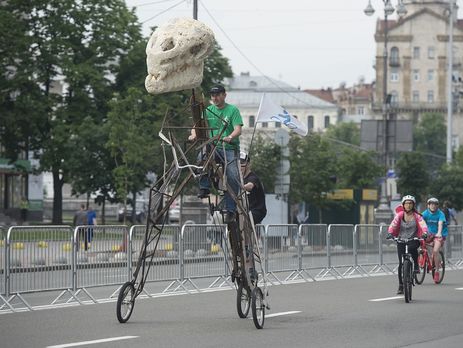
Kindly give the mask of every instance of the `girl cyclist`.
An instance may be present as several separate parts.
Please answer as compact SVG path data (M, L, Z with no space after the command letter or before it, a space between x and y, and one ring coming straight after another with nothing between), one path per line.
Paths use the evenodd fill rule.
M398 212L392 221L388 229L388 239L395 237L399 237L403 239L410 239L415 237L422 238L426 238L428 230L427 226L423 218L416 210L416 201L414 196L407 195L402 198L401 204L402 202L403 211ZM405 244L401 243L397 243L397 248L399 263L398 273L399 285L397 294L403 294L402 266L402 257L405 252ZM415 272L419 273L419 269L417 261L418 259L418 248L420 244L418 240L408 242L408 249L414 261L415 267Z
M423 213L423 217L428 227L430 234L426 242L430 243L430 242L434 241L434 244L432 254L434 259L434 263L436 268L434 274L434 280L436 283L439 282L439 274L440 256L439 252L441 248L444 244L444 242L448 234L447 223L444 213L438 208L439 202L437 198L432 197L427 200L427 209Z

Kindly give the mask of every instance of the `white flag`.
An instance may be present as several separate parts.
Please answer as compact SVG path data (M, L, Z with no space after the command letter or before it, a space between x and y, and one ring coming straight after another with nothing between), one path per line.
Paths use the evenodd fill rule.
M308 128L293 116L287 112L284 108L276 104L264 93L262 97L256 119L256 122L280 122L298 134L304 136L308 134Z

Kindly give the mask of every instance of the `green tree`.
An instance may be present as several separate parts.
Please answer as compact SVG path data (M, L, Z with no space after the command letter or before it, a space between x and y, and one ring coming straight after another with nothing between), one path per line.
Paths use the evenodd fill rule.
M215 43L213 52L211 54L205 61L204 66L204 73L203 80L201 86L205 92L209 91L212 86L223 82L224 79L228 77L228 78L233 77L233 74L228 58L224 57L221 52L222 49L218 43Z
M62 185L69 180L71 171L78 167L74 155L81 147L79 129L88 116L97 124L102 122L107 112L107 103L111 95L111 77L119 60L140 37L140 27L133 12L129 11L123 0L90 0L77 2L72 0L38 0L31 2L16 0L10 0L1 6L2 17L7 14L9 22L21 28L15 32L17 42L7 52L11 76L2 82L7 97L2 102L2 108L11 107L7 122L10 126L21 123L20 119L14 119L19 113L24 118L29 116L27 128L16 134L9 126L5 131L8 139L7 148L10 152L19 153L23 150L17 145L26 142L29 149L35 150L40 161L41 170L51 171L53 176L54 195L53 210L53 223L62 223ZM29 86L19 90L18 86Z
M368 188L374 188L376 185L376 179L382 175L383 167L377 164L375 160L374 153L356 150L349 147L344 147L339 157L338 155L338 186L342 188L351 188L355 189Z
M326 131L325 136L329 138L354 145L360 146L360 129L355 123L351 122L340 122L335 125L331 125Z
M419 203L426 197L428 188L430 181L424 156L420 153L412 152L402 153L397 163L398 179L397 183L398 185L398 191L403 195L414 195Z
M446 126L443 115L438 113L425 113L422 118L415 128L413 134L413 143L415 151L437 155L445 156L446 152Z
M306 201L316 206L319 211L319 221L322 221L322 215L321 211L326 204L326 193L332 191L335 187L332 177L336 174L337 165L336 160L336 154L331 147L329 142L320 135L314 133L306 137L292 136L289 143L290 151L290 172L291 176L290 193L292 201L299 202Z
M281 156L281 148L271 140L265 139L259 134L255 137L252 148L249 154L251 159L252 169L259 177L265 189L266 193L272 193L274 192L277 169Z
M448 200L456 210L463 210L463 167L458 165L447 165L447 164L442 167L437 176L432 182L430 188L430 195L438 197L441 202Z

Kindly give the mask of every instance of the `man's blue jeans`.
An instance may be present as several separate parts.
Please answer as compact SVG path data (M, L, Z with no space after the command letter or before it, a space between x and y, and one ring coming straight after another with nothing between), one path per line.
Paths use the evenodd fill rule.
M228 185L232 190L236 196L238 195L240 186L240 180L238 162L238 155L239 151L235 150L226 150L215 148L215 158L216 162L220 163L226 170L225 174ZM236 210L236 204L227 189L224 198L224 207L226 211L234 213ZM200 189L210 189L211 185L210 182L209 177L205 175L200 178Z

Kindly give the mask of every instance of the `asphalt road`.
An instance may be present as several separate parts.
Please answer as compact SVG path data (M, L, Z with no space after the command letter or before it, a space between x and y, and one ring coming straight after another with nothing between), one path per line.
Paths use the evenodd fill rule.
M187 295L180 295L137 300L132 316L127 324L119 324L115 312L116 302L0 315L0 329L1 347L89 347L289 347L463 347L463 271L448 271L442 285L435 286L428 276L423 285L414 287L412 303L406 304L403 298L395 295L397 284L397 276L380 276L274 286L269 288L271 309L267 314L264 330L257 330L251 319L239 319L236 310L236 292L231 290Z

